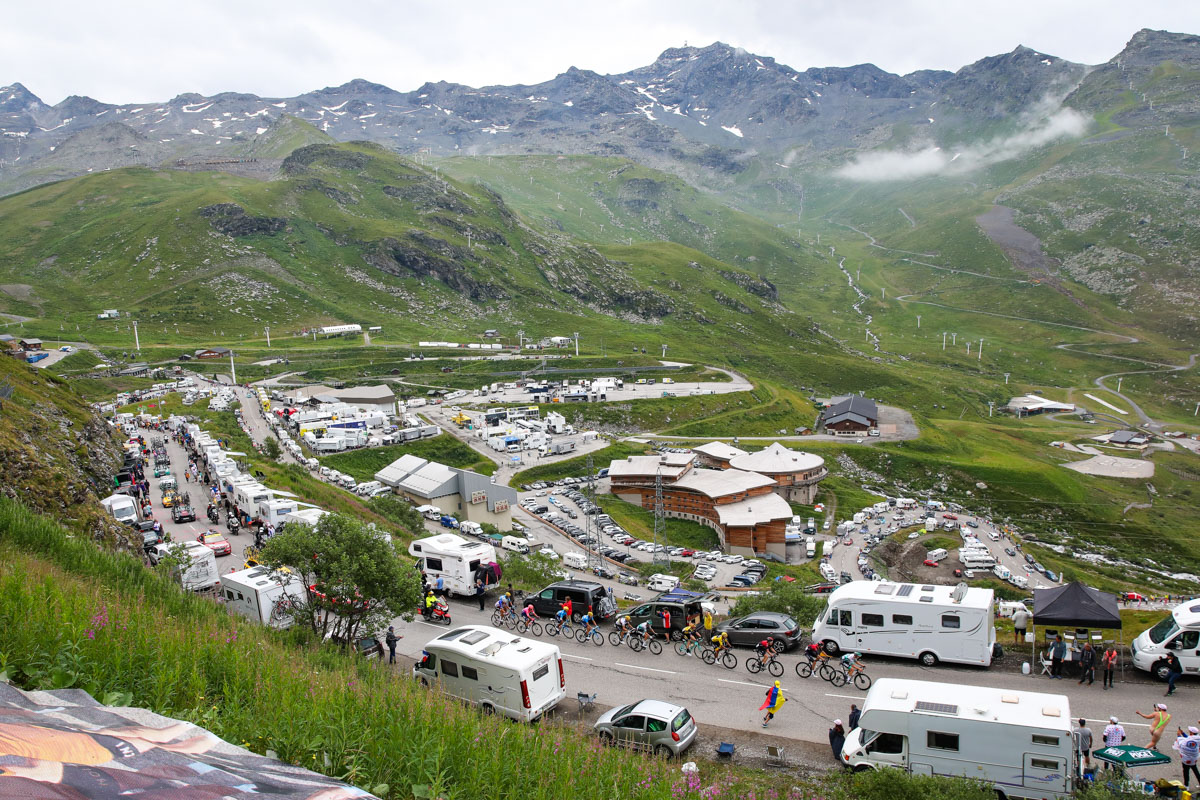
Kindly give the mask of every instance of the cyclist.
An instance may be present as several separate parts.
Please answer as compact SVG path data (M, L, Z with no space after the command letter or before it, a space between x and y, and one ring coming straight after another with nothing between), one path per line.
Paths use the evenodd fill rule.
M641 623L636 628L636 633L641 636L641 637L644 642L648 642L655 637L650 621L646 621Z
M563 628L569 621L567 610L565 607L559 609L555 616L557 621L557 632L561 632Z
M507 595L501 595L497 600L494 607L497 612L499 612L502 617L508 615L509 611L509 603Z
M865 670L865 666L861 661L861 652L843 654L842 661L842 665L846 673L848 678L853 678L854 675Z
M583 635L585 641L592 633L592 632L598 629L598 624L593 616L590 612L585 614L580 618L580 623L584 626Z
M728 636L727 632L720 632L711 638L711 642L713 645L714 655L719 655L724 651L729 648Z
M805 649L803 654L811 667L821 656L821 648L820 644L816 642L811 642Z
M686 641L690 643L694 643L699 641L698 623L694 621L689 623L682 629L682 633Z
M768 638L761 641L755 646L755 654L759 657L760 665L764 666L774 657L774 651L772 645L772 640Z
M535 610L532 601L531 601L522 609L521 614L522 619L528 624L529 624L539 618Z

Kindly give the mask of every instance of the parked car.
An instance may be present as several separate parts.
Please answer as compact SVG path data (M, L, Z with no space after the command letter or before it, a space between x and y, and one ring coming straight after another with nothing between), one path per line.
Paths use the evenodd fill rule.
M1013 548L1009 547L1005 548L1004 552L1011 557L1016 557L1016 552Z
M791 617L780 612L762 611L719 623L716 627L718 632L728 632L731 644L745 646L753 646L765 639L772 639L781 652L799 645L802 639L802 632L798 623Z
M190 506L182 503L179 503L172 507L172 518L175 523L194 522L197 518L195 513Z
M568 598L572 599L572 617L575 622L591 608L598 619L606 619L613 616L616 611L615 605L608 597L603 585L592 581L576 580L564 580L552 584L532 597L536 613L547 618L553 617Z
M196 540L213 551L215 555L219 556L226 555L231 555L232 549L230 542L218 531L210 530L200 534Z
M674 757L689 749L697 736L697 726L685 707L657 700L646 699L633 704L612 709L602 715L594 725L594 729L601 740L616 744L620 744L650 751L657 755Z
M638 578L633 574L625 572L620 572L617 577L618 582L622 584L635 586L639 585Z
M935 567L935 568L939 566L939 562L929 559L924 559L924 566L931 567Z

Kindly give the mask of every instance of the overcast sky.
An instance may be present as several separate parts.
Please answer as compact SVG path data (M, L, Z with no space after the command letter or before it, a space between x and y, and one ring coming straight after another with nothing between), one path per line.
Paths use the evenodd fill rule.
M1200 34L1200 0L768 0L515 0L418 0L204 0L200 2L101 0L7 3L0 27L0 86L19 81L49 104L75 93L114 103L163 100L184 92L234 91L284 97L361 77L406 92L430 79L474 85L532 83L548 80L572 65L602 73L621 72L650 63L667 47L725 41L799 69L870 62L899 74L922 68L955 69L983 57L1009 51L1019 44L1078 62L1099 63L1108 60L1142 27Z

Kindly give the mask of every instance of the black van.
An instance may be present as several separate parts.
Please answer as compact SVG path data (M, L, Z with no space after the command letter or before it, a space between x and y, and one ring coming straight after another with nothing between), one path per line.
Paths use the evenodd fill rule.
M546 618L553 618L568 597L572 602L572 621L577 622L590 606L598 620L608 619L614 616L617 610L614 601L610 599L604 586L596 582L581 580L564 580L552 584L529 598L533 601L535 613Z
M626 612L634 626L646 621L651 622L651 627L658 632L662 632L664 624L659 612L666 610L670 615L671 639L676 641L682 639L682 630L687 623L687 618L691 616L703 617L703 609L699 600L664 600L660 599L639 605L630 611Z

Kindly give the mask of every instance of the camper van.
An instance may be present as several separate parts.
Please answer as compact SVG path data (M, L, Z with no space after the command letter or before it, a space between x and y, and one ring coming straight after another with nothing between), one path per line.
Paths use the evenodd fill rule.
M806 556L811 559L815 557L816 553L816 543L814 537L810 536L805 540Z
M305 593L303 583L296 575L258 566L245 570L220 575L221 590L227 608L258 623L277 628L289 627L293 621L290 615L281 612L290 599L303 600Z
M1174 652L1185 675L1200 675L1200 601L1193 599L1176 606L1169 616L1136 637L1131 646L1133 665L1139 669L1150 672L1160 679L1165 680L1167 676L1167 652Z
M456 534L447 533L415 540L410 545L408 554L419 559L418 566L431 584L439 577L443 578L443 584L450 595L474 595L476 576L483 577L486 585L493 585L499 576L486 568L497 561L494 546L480 541L469 541Z
M960 548L958 552L960 562L967 568L986 567L990 568L996 564L996 559L990 552L985 549L979 548Z
M647 585L648 590L660 592L669 592L677 588L680 582L677 576L666 574L652 574L649 579Z
M988 687L886 678L877 680L867 694L857 728L848 732L840 755L844 765L852 770L894 768L915 774L965 777L991 784L1000 798L1066 798L1072 795L1078 770L1072 739L1072 719L1067 696Z
M254 514L254 519L260 522L264 525L279 526L287 516L297 510L297 504L295 500L284 498L262 500L257 504Z
M576 552L571 552L563 555L563 562L564 566L575 569L587 569L587 558L584 554Z
M423 684L436 686L445 693L478 706L486 713L497 713L518 721L533 722L554 708L565 696L565 675L560 649L552 644L525 638L487 626L472 625L458 628L441 635L425 644L423 659L413 667L413 677Z
M522 554L528 554L530 549L528 540L520 537L509 535L503 537L501 545L502 549L515 552Z
M257 483L235 485L231 498L234 505L245 513L251 513L258 509L258 504L271 499L271 491L266 487Z
M157 544L148 551L147 555L152 564L157 564L169 556L178 556L180 562L172 570L172 575L186 590L195 591L207 590L219 583L219 574L214 551L198 542L192 541L176 541Z
M836 588L830 595L827 606L817 617L812 636L813 642L822 642L827 652L852 651L918 659L924 666L931 667L942 661L983 666L990 666L996 640L993 609L994 593L991 589L971 588L962 583L957 586L929 585L867 581L854 581Z
M138 521L137 505L132 497L122 494L115 494L105 498L100 502L113 518L124 524L132 525Z
M937 548L927 552L926 558L931 561L939 562L947 557L948 553L944 548Z
M416 508L415 510L423 516L427 520L436 521L440 521L442 514L441 509L432 505L423 505Z
M315 526L319 520L329 512L319 508L313 507L309 507L295 510L283 516L279 525L298 524Z

